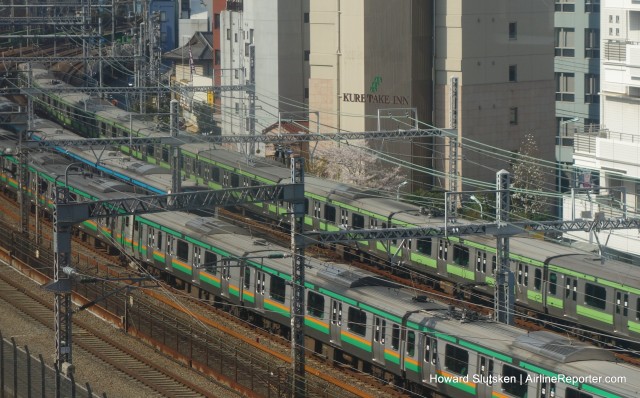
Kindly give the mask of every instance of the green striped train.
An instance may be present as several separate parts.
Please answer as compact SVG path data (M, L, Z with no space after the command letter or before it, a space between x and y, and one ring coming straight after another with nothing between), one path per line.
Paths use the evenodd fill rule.
M510 326L498 324L455 308L432 301L414 290L388 282L372 274L341 264L320 262L310 258L306 272L305 295L305 344L308 350L348 364L423 396L488 397L626 398L636 396L640 390L640 371L632 366L616 363L610 351L596 348L547 332L528 333ZM214 217L176 212L141 216L116 217L83 223L77 227L85 238L116 244L142 267L183 289L187 293L229 309L267 329L287 336L290 323L290 259L274 258L288 249L270 244ZM59 184L72 161L57 154L43 152L30 155L28 186L34 200L34 192L42 205L50 207L55 183ZM74 168L68 175L71 201L86 201L136 195L132 186L109 178L94 170L92 174L79 173ZM16 190L16 159L2 156L1 181L5 189ZM134 178L139 170L149 170L141 166L116 169ZM168 174L156 174L154 180L169 185Z
M640 274L636 268L625 263L608 260L604 267L597 256L576 248L524 237L510 239L510 266L515 275L515 296L517 305L535 316L560 323L578 325L591 331L589 337L616 344L637 344L640 339ZM469 236L460 238L407 240L386 245L380 241L362 242L355 247L339 247L346 257L372 261L380 259L419 273L423 281L447 290L468 287L467 298L480 294L492 299L496 264L495 240L491 237ZM316 230L337 230L341 228L371 228L427 226L442 226L444 219L424 213L421 208L351 186L306 176L306 228ZM243 154L214 148L209 144L183 144L181 159L183 179L203 188L239 187L254 184L276 184L289 181L289 170L265 159L254 159L249 163ZM86 137L127 137L133 135L167 135L167 131L158 131L155 123L145 122L137 115L112 106L104 101L76 93L59 93L41 96L36 106L43 112ZM158 145L141 148L124 146L120 150L131 156L168 169L170 150ZM285 203L247 205L243 211L278 225L286 224L288 210ZM34 82L45 90L63 84L52 80L45 69L34 67Z

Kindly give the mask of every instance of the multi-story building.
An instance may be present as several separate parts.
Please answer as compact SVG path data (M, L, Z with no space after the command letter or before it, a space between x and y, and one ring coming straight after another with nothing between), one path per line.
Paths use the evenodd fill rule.
M251 106L252 98L247 90L221 92L222 134L246 134L258 131L278 121L284 115L296 114L296 119L306 112L308 69L308 40L307 25L303 22L308 12L308 1L292 0L238 0L226 2L226 10L221 11L219 19L220 55L220 64L215 66L220 75L221 86L240 85L248 85L253 79L255 83L255 108ZM217 24L217 15L214 15L214 24Z
M600 69L601 83L600 99L601 127L594 131L580 131L575 135L574 148L575 166L583 170L578 179L579 183L572 196L565 199L564 213L566 218L576 217L593 218L598 211L610 216L622 216L624 211L637 214L640 191L640 4L632 0L602 0L600 17L601 29ZM615 231L607 239L609 249L628 256L640 256L640 247L637 243L638 231Z
M565 192L569 187L573 186L574 176L569 166L573 161L573 132L577 130L581 131L598 128L600 121L599 99L600 81L600 0L555 0L555 69L557 134L556 143L556 158L559 168L557 184L561 192Z
M457 128L459 138L468 139L509 151L518 151L525 133L534 133L542 158L553 162L554 140L553 4L546 2L519 0L466 1L460 0L406 0L390 2L383 0L311 0L311 47L310 109L320 111L320 120L323 130L377 130L379 111L382 119L381 127L409 129L416 118L442 128ZM442 140L434 140L434 145L387 143L383 149L416 164L447 172L450 162ZM466 178L494 181L496 171L509 167L508 160L499 160L464 144L458 151L457 172ZM414 183L447 187L439 180L430 181L426 175L410 175ZM403 113L416 116L404 118L393 112L400 107Z

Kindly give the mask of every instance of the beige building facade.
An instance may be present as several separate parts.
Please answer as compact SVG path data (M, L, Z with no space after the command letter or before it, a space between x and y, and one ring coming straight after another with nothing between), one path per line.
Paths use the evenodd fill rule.
M542 157L552 162L554 158L555 119L554 112L554 75L553 2L535 2L524 0L399 0L391 2L382 0L310 0L310 58L309 109L318 112L322 131L364 131L412 128L416 120L441 128L457 128L460 137L515 152L527 132L535 133ZM449 170L447 139L423 139L410 145L399 141L369 143L373 147L410 161L418 166L438 170L408 175L416 188L448 188L448 184L437 173ZM473 150L464 142L458 153L458 171L465 177L487 181L495 180L495 172L510 165Z

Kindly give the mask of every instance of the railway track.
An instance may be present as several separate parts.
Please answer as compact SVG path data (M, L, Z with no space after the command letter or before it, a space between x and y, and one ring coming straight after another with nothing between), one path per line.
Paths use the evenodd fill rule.
M229 334L244 346L260 354L252 354L249 360L254 367L261 363L265 364L263 371L269 374L280 372L284 369L290 369L290 349L288 341L250 325L226 312L188 296L178 290L173 290L171 299L167 299L166 295L148 291L136 295L137 306L153 306L144 296L151 296L153 300L160 301L171 307L174 312L163 312L158 318L174 320L176 329L181 327L192 332L199 326L205 325L222 333L219 340L229 342ZM407 396L402 392L367 375L354 370L342 364L328 364L323 358L309 357L307 371L310 388L309 396L327 397L336 396L344 397L395 396ZM101 264L117 261L117 256L109 256L106 250L98 249L75 240L73 259L89 265L82 273L92 272L115 277L123 277L122 267L111 267ZM236 370L235 375L223 374L229 369L221 365L219 370L227 379L235 377L235 381L256 391L262 390L262 396L269 396L272 392L281 393L286 390L281 384L289 384L285 374L275 374L269 382L262 386L258 377L254 381L252 375L258 371L242 373ZM17 225L17 207L12 201L0 200L0 207L6 217L11 216L13 225ZM168 326L164 340L186 340L193 338L171 331ZM181 350L166 346L161 341L149 342L161 350L170 354ZM119 306L125 301L118 296L111 305L111 311L121 314L125 310ZM45 241L51 238L49 225L42 228L42 237ZM220 362L239 362L231 354L224 358L220 357ZM177 356L177 360L190 363L194 359ZM83 291L88 300L93 298L87 293ZM200 336L205 332L197 331ZM163 285L163 290L170 287ZM156 330L156 334L164 333ZM126 368L135 369L131 365ZM198 315L194 321L194 314ZM137 324L138 329L143 328Z
M137 381L140 385L142 390L146 389L165 397L198 397L207 396L208 392L179 376L159 367L151 361L141 356L88 323L80 320L74 320L74 346L79 347L87 353L107 364L121 373ZM52 324L52 300L40 293L39 289L33 290L24 289L22 285L16 282L14 272L0 272L0 300L53 331Z

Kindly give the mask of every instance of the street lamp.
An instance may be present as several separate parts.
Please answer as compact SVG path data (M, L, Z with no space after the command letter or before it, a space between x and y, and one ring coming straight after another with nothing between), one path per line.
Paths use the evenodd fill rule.
M479 205L480 209L480 218L483 219L483 208L482 204L478 198L471 194L470 199L473 201L477 204Z
M404 181L397 186L397 191L396 200L399 201L400 199L400 188L408 184L408 181Z

